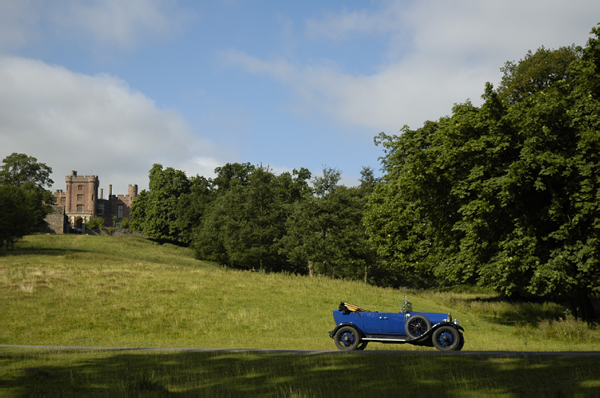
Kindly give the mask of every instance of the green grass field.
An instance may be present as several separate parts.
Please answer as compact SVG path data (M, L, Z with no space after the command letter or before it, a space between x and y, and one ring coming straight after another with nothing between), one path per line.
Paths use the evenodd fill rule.
M465 328L465 351L599 351L600 331L564 316L563 308L556 304L510 304L496 300L494 294L456 293L384 289L348 281L230 270L194 259L191 250L131 236L35 235L26 237L9 255L0 258L0 312L2 316L0 344L120 347L241 348L328 350L336 349L327 332L334 327L331 313L343 300L376 311L397 311L405 293L413 303L414 311L451 312ZM181 392L214 394L255 393L278 395L330 395L345 388L364 394L372 388L391 395L400 388L451 394L473 392L513 394L531 391L561 391L568 393L600 393L600 360L596 358L489 358L476 356L359 354L255 354L203 352L59 352L37 349L1 348L0 353L0 393L14 394L83 393ZM430 348L371 343L367 350L434 351ZM546 390L537 381L528 387L526 376L538 380L547 379Z

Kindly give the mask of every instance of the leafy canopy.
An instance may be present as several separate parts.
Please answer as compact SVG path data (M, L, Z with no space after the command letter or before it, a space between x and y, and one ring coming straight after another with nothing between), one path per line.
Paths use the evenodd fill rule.
M370 238L387 265L406 275L419 275L446 284L474 283L492 287L508 295L527 294L548 297L576 297L600 292L600 173L599 28L593 29L595 35L584 49L571 47L550 51L543 48L516 64L509 63L504 69L505 76L497 91L488 83L484 95L484 105L477 107L468 102L454 107L451 115L414 130L404 127L400 136L378 135L376 143L383 146L385 154L382 160L385 175L370 197L365 216L365 222Z
M14 153L4 158L2 168L0 171L0 184L5 184L9 185L20 186L28 182L30 182L40 188L51 187L54 181L49 177L53 170L45 164L38 162L36 158L24 154Z

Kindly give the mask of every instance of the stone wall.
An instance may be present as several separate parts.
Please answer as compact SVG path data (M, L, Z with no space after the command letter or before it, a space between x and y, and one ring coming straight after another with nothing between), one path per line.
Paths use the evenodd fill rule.
M67 218L65 214L65 207L58 205L53 205L52 208L53 212L45 217L48 224L48 226L45 232L49 232L59 234L63 234L69 232L69 228Z

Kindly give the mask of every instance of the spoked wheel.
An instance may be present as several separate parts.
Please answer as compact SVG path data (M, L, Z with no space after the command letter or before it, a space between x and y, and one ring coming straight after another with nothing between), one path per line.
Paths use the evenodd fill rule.
M459 351L464 344L464 339L459 332L455 328L448 326L443 326L435 330L432 337L432 342L435 348L439 350L446 351Z
M334 336L334 340L337 348L343 351L355 350L359 349L359 345L361 345L361 339L358 331L354 328L350 326L344 326L339 329ZM366 348L366 342L365 345Z
M419 337L425 334L431 328L431 324L429 320L425 317L420 315L414 315L407 320L405 328L406 334L410 337L414 339Z

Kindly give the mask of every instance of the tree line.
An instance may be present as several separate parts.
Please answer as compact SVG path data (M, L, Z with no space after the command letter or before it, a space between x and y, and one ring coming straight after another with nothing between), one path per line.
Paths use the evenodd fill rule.
M362 280L372 283L381 283L382 274L377 272L377 257L362 223L366 202L377 182L372 169L363 167L359 187L347 187L340 184L341 172L334 168L324 167L322 176L312 178L312 173L306 168L276 175L268 167L246 163L230 163L215 170L216 178L210 179L200 176L188 178L183 171L155 164L149 172L149 190L143 190L134 201L131 211L131 228L161 241L190 245L194 248L197 258L216 262L234 268L329 276Z

